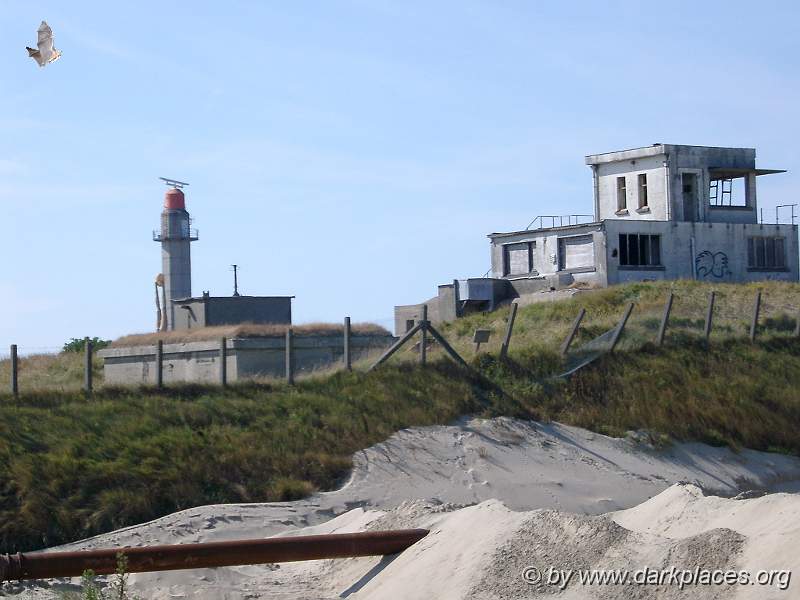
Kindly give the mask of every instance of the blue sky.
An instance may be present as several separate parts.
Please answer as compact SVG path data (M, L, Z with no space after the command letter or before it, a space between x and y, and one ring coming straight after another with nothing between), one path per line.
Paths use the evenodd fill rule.
M798 200L800 76L798 72L800 8L789 2L437 2L352 0L335 2L0 2L0 238L5 252L0 283L0 349L17 342L24 352L57 347L71 337L119 335L153 329L152 281L160 269L160 247L149 238L159 219L164 189L158 175L188 181L187 204L201 237L193 246L193 292L232 293L231 263L239 263L242 293L295 295L295 321L338 321L345 315L390 326L393 306L432 297L437 284L484 273L489 265L487 232L524 228L536 214L591 213L591 172L583 163L583 155L658 142L756 147L760 166L790 169L790 173L760 179L759 198L765 208ZM42 18L52 26L63 59L41 70L26 54Z

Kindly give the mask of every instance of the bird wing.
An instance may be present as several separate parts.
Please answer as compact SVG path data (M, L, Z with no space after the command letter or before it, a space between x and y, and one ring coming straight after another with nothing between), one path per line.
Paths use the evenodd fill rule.
M40 51L26 46L26 50L28 51L29 57L33 58L41 68L45 63L43 59L42 59Z
M52 31L48 24L43 20L37 31L38 37L37 45L44 61L48 61L53 52L53 38Z

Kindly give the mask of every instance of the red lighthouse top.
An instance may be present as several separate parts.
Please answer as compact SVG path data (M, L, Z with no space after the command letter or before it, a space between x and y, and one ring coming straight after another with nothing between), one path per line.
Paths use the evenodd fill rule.
M168 210L185 209L185 196L181 189L171 188L165 193L164 208Z

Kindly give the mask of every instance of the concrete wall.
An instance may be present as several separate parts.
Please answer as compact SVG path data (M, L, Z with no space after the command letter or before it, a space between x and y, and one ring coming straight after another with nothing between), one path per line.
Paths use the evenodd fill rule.
M541 281L541 284L516 285L515 289L532 288L537 291L551 287L557 289L578 282L595 284L599 281L605 282L605 251L604 238L601 223L535 230L505 234L494 234L490 236L491 246L492 276L498 279L505 278L512 282L527 281ZM559 238L589 235L593 237L595 264L591 268L572 270L564 268L559 263ZM534 241L536 245L533 251L533 262L535 271L526 276L503 276L503 245L517 242Z
M227 374L229 381L258 377L283 377L285 373L285 339L281 337L268 338L244 338L227 340ZM164 382L184 382L217 383L220 376L219 341L205 341L164 345ZM110 348L102 350L97 354L103 359L105 382L113 385L154 384L156 375L155 356L155 346L138 346L123 348ZM343 359L343 336L311 336L295 335L294 340L294 357L296 373L308 372L333 365ZM396 339L389 335L355 335L351 336L351 350L354 361L370 352L385 349Z
M161 228L162 266L162 272L164 276L164 288L168 312L167 319L169 328L173 330L178 319L173 300L191 297L190 216L186 210L180 209L165 210L161 214L162 224Z
M291 297L261 297L247 296L215 297L205 296L175 303L175 330L190 329L207 326L228 325L234 325L243 323L266 324L291 324Z
M607 236L607 284L613 284L650 279L690 279L695 278L704 281L739 282L771 280L798 281L798 258L800 251L798 247L798 227L789 225L768 225L673 222L631 222L619 220L605 221ZM661 267L624 267L619 265L619 233L661 234ZM748 236L773 236L785 238L786 270L748 269Z
M597 166L597 172L599 200L599 216L598 220L618 218L629 218L633 220L668 220L666 185L666 168L664 164L666 157L663 153L641 158L601 164ZM617 209L617 177L625 177L627 193L627 207L623 212ZM647 176L647 206L640 209L638 177L641 173Z

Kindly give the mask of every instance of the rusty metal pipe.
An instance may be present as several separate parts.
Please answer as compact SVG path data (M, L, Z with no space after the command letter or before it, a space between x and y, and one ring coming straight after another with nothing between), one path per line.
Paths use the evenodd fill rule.
M285 562L393 554L403 551L427 535L429 530L421 529L399 530L257 539L218 542L60 552L18 553L14 555L0 555L0 582L7 581L81 576L88 569L99 575L116 573L117 555L122 552L127 560L127 571L131 573Z

